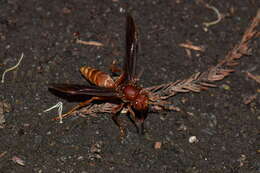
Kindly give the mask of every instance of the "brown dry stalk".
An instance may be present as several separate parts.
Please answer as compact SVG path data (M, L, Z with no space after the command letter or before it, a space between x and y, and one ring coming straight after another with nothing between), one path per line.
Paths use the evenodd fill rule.
M169 83L151 87L144 89L150 92L154 101L157 100L157 102L168 98L180 92L199 92L207 89L210 87L216 87L212 82L222 80L232 72L234 71L233 66L239 64L235 61L240 58L244 55L248 55L250 51L249 43L259 32L256 31L256 27L260 24L260 10L258 10L256 17L252 21L251 25L247 28L240 42L236 45L234 47L231 51L229 51L225 58L216 65L210 68L204 72L199 72L193 75L187 79Z
M199 72L192 75L186 79L155 86L149 87L144 89L144 91L148 92L150 101L149 103L151 107L151 111L171 110L180 111L180 109L174 106L170 103L164 100L167 99L179 93L190 92L199 92L203 90L206 90L211 87L217 87L212 82L218 81L223 79L231 73L235 71L233 67L239 63L235 61L239 59L244 55L248 55L250 52L249 44L252 39L259 36L259 31L256 31L257 26L260 24L260 10L258 10L257 14L252 21L251 25L247 28L240 42L236 45L235 45L233 49L228 52L224 59L220 61L217 65L210 68L204 72ZM112 109L118 105L110 103L105 103L101 104L93 104L79 110L78 113L93 115L97 113L112 113Z
M192 42L188 42L186 43L182 43L178 45L181 47L182 47L193 50L198 51L204 52L205 51L205 47L203 46L196 46L191 43Z
M205 3L205 7L211 9L212 10L216 13L217 17L217 19L213 21L209 22L205 22L202 24L206 27L209 27L213 25L215 25L221 21L223 17L223 16L216 7L210 5Z
M79 44L88 45L100 47L105 46L101 43L96 41L85 41L78 39L77 38L76 43Z
M243 103L247 105L250 104L252 102L257 98L257 94L255 94L250 96L249 96L245 98L243 102L245 102Z
M256 81L258 83L260 83L260 76L258 75L253 75L252 73L248 72L246 72L247 76L252 79Z
M7 154L7 151L5 151L0 154L0 158L1 158Z

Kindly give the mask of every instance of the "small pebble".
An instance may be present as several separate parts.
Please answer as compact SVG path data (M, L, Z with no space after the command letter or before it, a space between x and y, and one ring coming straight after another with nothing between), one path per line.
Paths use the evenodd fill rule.
M224 84L223 83L222 88L226 90L230 90L231 89L229 85Z
M199 141L196 136L191 136L189 139L189 143L197 143Z
M157 141L156 143L155 141L154 148L155 149L161 149L162 143Z

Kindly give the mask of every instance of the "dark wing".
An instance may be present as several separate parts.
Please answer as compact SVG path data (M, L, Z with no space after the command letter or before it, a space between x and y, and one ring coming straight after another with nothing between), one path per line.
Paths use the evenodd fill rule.
M107 88L103 88L95 86L80 85L68 84L52 84L49 86L49 90L52 90L67 94L74 95L80 95L95 96L108 97L117 96L117 92L113 89Z
M135 78L136 72L137 50L138 52L138 34L136 28L135 23L131 15L128 14L127 16L126 35L126 56L124 62L124 71L126 74L127 80L132 80Z

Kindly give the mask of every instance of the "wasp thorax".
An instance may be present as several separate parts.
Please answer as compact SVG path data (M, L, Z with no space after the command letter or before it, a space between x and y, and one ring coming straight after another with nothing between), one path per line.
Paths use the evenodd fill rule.
M143 94L139 94L139 96L138 94L133 104L134 109L141 111L147 110L148 106L148 98L147 96Z
M145 94L141 93L139 88L136 87L131 85L126 85L128 86L124 87L123 91L126 99L130 101L134 108L135 109L140 111L145 110L147 109L148 105L148 98Z
M126 99L131 101L135 99L139 93L140 90L135 87L131 85L127 85L127 86L123 88L123 91Z

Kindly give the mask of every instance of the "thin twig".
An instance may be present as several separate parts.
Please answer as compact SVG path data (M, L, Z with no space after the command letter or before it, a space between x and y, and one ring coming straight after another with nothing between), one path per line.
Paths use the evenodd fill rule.
M17 64L14 66L5 70L2 76L1 84L2 83L4 83L5 74L8 72L13 70L19 66L24 56L24 54L22 53L20 58Z
M58 111L60 123L63 123L62 119L62 115L63 103L62 102L58 102L57 104L43 111L46 112L47 112L57 107L58 107Z
M77 38L76 43L79 44L88 45L100 47L105 46L101 43L96 41L85 41L78 39Z
M209 22L205 22L202 24L206 27L209 27L213 25L215 25L221 21L223 17L223 15L221 15L221 14L217 8L208 4L205 4L206 7L213 10L217 15L217 19L213 21Z
M248 72L246 72L247 76L252 79L256 81L258 83L260 83L260 76L258 75L253 75L252 73Z
M247 105L254 101L257 97L257 94L253 94L255 95L247 96L249 97L245 98L243 102L245 102L243 103Z
M204 52L205 51L205 47L203 46L196 46L194 45L190 42L186 43L182 43L178 45L181 47L182 47L193 50L198 51Z
M8 153L6 152L8 151L5 151L0 154L0 158L1 158Z

